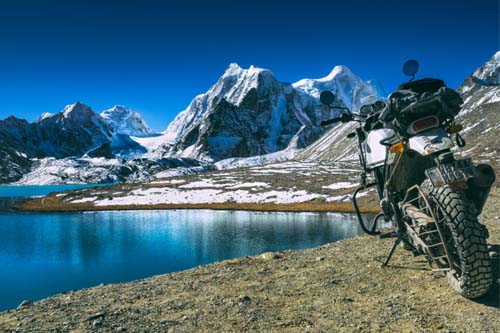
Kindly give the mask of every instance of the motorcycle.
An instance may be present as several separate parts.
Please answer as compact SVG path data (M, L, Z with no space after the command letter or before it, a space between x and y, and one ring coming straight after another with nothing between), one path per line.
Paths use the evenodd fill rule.
M359 126L348 137L357 137L357 148L362 171L360 176L361 186L354 191L352 199L361 228L368 234L394 238L394 242L382 266L387 266L396 248L400 244L415 255L424 255L433 270L445 273L452 288L466 298L477 298L485 295L493 282L492 267L486 241L489 236L487 228L477 220L482 210L495 179L495 173L491 166L484 164L474 165L470 159L458 159L453 152L453 135L459 148L466 145L459 133L462 127L454 118L459 112L462 101L459 95L438 79L414 79L420 65L414 59L404 63L403 72L412 78L388 97L387 101L379 100L374 103L362 105L357 111L335 105L335 95L329 91L321 92L320 101L331 109L341 109L341 116L321 123L326 126L336 123L358 122ZM369 223L362 217L356 197L359 193L372 187L376 187L382 211ZM381 233L382 219L391 225L390 232Z

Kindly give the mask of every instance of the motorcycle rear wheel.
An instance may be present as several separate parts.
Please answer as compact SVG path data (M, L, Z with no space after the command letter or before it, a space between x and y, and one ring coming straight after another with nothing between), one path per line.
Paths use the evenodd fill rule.
M437 206L437 210L446 220L444 228L445 234L451 239L446 239L452 268L447 274L448 281L451 287L463 296L472 299L481 297L487 293L492 283L492 269L486 241L486 236L485 227L478 222L475 205L466 197L465 192L452 190L449 186L445 186L435 189L428 179L422 183L421 188L429 197L433 198Z

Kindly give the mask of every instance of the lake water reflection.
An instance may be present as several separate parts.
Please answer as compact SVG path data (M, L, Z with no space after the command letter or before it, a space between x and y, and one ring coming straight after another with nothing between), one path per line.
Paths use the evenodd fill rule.
M174 210L170 211L144 211L31 214L0 212L0 311L15 307L24 299L37 300L59 292L84 288L104 283L123 282L158 274L177 271L220 260L280 250L309 248L360 234L360 230L353 215L328 213L297 213L191 210Z

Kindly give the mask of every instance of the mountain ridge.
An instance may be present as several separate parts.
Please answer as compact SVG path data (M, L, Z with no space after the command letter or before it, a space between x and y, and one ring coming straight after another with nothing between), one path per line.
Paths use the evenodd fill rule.
M356 160L356 155L353 142L344 136L352 130L353 124L345 124L326 131L318 124L323 120L334 117L338 112L329 110L318 101L319 93L324 90L331 90L338 96L336 104L356 109L363 99L385 97L385 92L377 80L364 81L353 73L345 66L335 66L327 76L317 79L305 79L292 83L281 83L270 70L252 66L246 69L233 62L226 69L219 79L204 93L195 97L185 110L181 111L162 133L153 133L138 113L126 107L118 105L99 114L93 112L91 108L79 102L67 106L60 112L42 114L33 124L13 116L0 121L0 156L4 156L0 168L7 170L0 178L0 182L10 182L18 180L33 168L34 174L28 177L31 183L44 173L39 169L50 164L57 170L75 164L87 170L85 178L71 178L73 182L92 182L93 178L88 175L93 163L104 165L95 159L106 158L112 160L104 167L113 164L113 172L104 170L99 179L108 179L119 181L143 180L141 174L151 177L155 170L163 170L170 165L193 165L193 161L202 161L204 166L219 161L225 166L293 158L307 160L329 161ZM465 100L464 107L459 117L464 119L465 136L484 161L490 161L492 154L499 151L497 141L483 143L474 141L478 136L478 130L485 130L492 134L497 127L492 126L498 113L488 112L494 118L480 119L482 107L497 108L500 97L497 87L480 87L472 76L489 79L498 74L499 52L489 62L482 65L459 87ZM33 163L32 157L39 159L54 158L61 160L56 163ZM137 116L128 123L127 115ZM124 165L127 160L123 175L119 170ZM106 178L106 171L115 176ZM160 164L165 159L173 162Z
M135 156L144 154L146 150L126 135L120 134L88 106L80 102L76 102L65 106L61 111L54 113L43 113L38 119L31 123L26 120L12 116L0 121L0 141L3 147L0 153L4 157L0 162L0 169L5 170L0 176L0 182L10 182L19 180L33 166L32 159L55 158L59 159L70 158L79 158L87 155L95 157Z

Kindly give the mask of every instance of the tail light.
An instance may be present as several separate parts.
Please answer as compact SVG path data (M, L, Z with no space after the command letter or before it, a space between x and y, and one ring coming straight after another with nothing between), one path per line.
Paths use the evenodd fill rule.
M439 125L439 119L435 116L429 116L412 122L408 129L408 133L411 134L416 134L425 130L432 128L438 127Z

